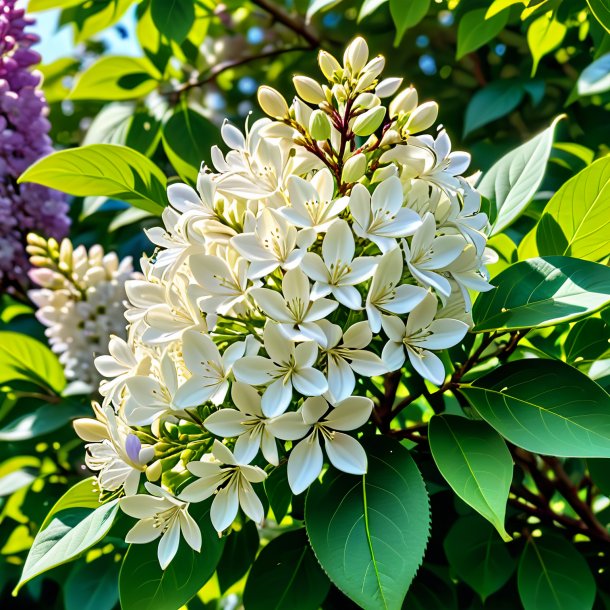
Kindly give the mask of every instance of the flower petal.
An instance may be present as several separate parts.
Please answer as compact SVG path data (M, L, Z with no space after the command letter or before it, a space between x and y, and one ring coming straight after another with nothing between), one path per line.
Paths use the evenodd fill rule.
M367 470L367 459L366 452L357 440L347 434L341 433L336 433L332 439L325 439L325 449L330 461L337 469L350 474L358 475L365 474Z
M317 438L317 434L313 434L300 442L292 449L288 462L288 466L287 470L289 485L294 494L301 494L319 475L323 466L323 454Z

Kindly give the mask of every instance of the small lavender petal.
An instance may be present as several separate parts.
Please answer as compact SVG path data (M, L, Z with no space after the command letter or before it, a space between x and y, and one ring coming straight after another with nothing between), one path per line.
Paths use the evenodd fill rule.
M142 446L140 441L137 436L133 434L129 434L126 439L125 446L126 452L132 462L137 463L139 462L139 454Z

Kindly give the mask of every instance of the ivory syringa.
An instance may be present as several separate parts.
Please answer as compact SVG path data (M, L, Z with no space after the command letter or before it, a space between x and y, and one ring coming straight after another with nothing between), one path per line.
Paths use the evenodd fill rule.
M133 543L154 540L154 523L164 535L158 549L161 563L166 567L178 548L180 533L194 549L199 540L188 512L190 503L214 497L210 516L219 533L229 527L240 509L257 522L265 517L256 489L271 467L287 459L289 483L294 493L301 493L322 473L326 459L336 468L355 475L366 473L368 459L356 435L372 416L371 379L403 368L403 375L418 375L439 386L446 374L437 352L460 343L470 326L470 292L489 290L484 216L473 179L463 177L471 159L467 153L454 152L444 129L428 134L439 113L435 102L420 103L416 91L397 78L382 79L383 57L370 58L366 42L359 37L348 46L342 63L324 51L319 54L323 83L301 75L294 78L297 95L289 104L279 92L262 86L258 101L269 118L247 123L244 131L225 121L221 131L228 152L212 149L213 166L201 168L196 189L178 183L168 187L169 206L163 214L164 227L149 230L149 238L159 247L153 257L142 261L144 278L127 283L129 332L127 343L116 341L99 366L108 377L99 390L120 423L121 442L100 437L127 466L142 471L158 486L125 489L128 513L143 519L128 536ZM115 420L99 411L98 422L78 423L78 432L90 442L94 430ZM142 447L154 447L149 466L141 466Z

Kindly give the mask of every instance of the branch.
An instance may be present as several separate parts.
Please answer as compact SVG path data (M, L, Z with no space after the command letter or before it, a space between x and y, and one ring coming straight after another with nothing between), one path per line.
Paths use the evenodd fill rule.
M310 47L301 46L297 47L275 49L255 55L244 57L239 59L222 62L214 67L204 78L196 81L190 81L185 83L169 92L171 94L180 94L193 88L199 87L215 80L219 75L228 70L259 60L273 57L287 53L294 52L311 50Z
M272 16L274 20L282 24L300 36L308 42L311 48L319 47L321 43L319 38L309 30L301 20L294 18L281 7L276 4L271 0L250 0L253 4L264 10Z

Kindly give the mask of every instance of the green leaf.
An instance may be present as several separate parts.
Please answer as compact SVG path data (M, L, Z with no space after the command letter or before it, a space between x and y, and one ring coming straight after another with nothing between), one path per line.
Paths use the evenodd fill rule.
M456 59L460 59L470 52L474 51L490 41L507 25L509 15L508 11L502 11L490 17L486 17L487 8L481 8L466 12L461 19L458 28L457 48Z
M596 584L587 563L580 553L566 540L558 536L545 534L542 538L529 538L521 557L518 570L518 591L525 610L592 610L596 595Z
M92 476L79 482L66 491L62 497L58 500L46 516L39 530L41 532L48 526L51 521L60 511L75 508L83 508L94 509L100 506L99 497L99 489L96 478Z
M538 65L543 56L549 53L558 47L563 40L567 30L566 26L556 20L552 11L549 11L532 22L527 31L527 40L533 59L533 65L531 75L533 77L537 71Z
M495 202L498 213L495 221L492 226L491 235L497 234L509 225L521 214L536 192L543 178L550 153L556 124L563 117L559 117L553 121L550 127L532 139L507 154L498 161L492 167L483 177L477 188L484 197Z
M182 538L176 556L165 570L161 569L157 556L157 541L150 544L131 544L121 566L119 580L120 606L126 610L175 610L186 604L205 584L213 574L220 559L226 539L220 538L212 526L209 515L210 501L191 506L191 512L199 525L202 535L202 548L200 553L191 549Z
M476 516L461 517L455 522L444 541L444 550L453 571L465 582L480 595L483 600L503 587L514 571L516 563L509 553L505 544L499 539L495 530Z
M608 33L610 33L610 7L607 0L587 0L587 3L590 9L594 16L597 20Z
M232 531L227 538L222 555L217 567L217 576L220 590L222 594L247 573L255 559L259 546L260 542L257 528L255 523L251 521L247 521L239 531Z
M534 453L564 457L610 457L610 396L591 379L576 369L560 361L537 359L528 359L511 362L478 379L470 385L461 386L460 391L480 416L512 443Z
M430 517L427 492L420 474L408 451L399 443L386 437L377 436L363 439L362 443L368 456L368 473L362 477L347 474L331 469L325 474L322 483L313 483L307 495L305 509L305 520L310 541L318 560L336 586L366 610L397 610L401 608L408 588L422 561L429 533Z
M166 178L154 163L138 152L126 147L109 144L96 144L87 146L54 152L30 166L20 177L18 182L33 182L77 196L102 196L115 197L154 214L160 215L167 202L165 190Z
M88 563L84 562L78 563L65 581L64 594L65 610L112 610L118 602L118 580L120 563L115 560L115 552Z
M575 324L570 331L565 339L564 347L566 362L574 364L579 364L585 362L592 362L610 355L610 324L601 318L592 317L583 320Z
M99 32L111 26L121 19L129 7L133 4L133 0L97 0L94 2L82 2L82 0L78 4L68 7L61 13L60 24L69 23L73 26L75 43L79 43L85 41Z
M494 278L495 290L480 294L473 307L474 332L485 332L495 330L505 331L529 328L541 328L586 317L610 303L610 268L600 264L565 256L550 256L530 259L515 263Z
M86 100L93 99L113 101L129 100L141 97L151 92L158 84L159 74L154 66L145 58L114 56L100 58L78 77L72 90L69 95L69 99L76 100Z
M154 23L157 29L168 38L178 43L182 43L186 38L194 23L195 19L195 7L192 0L151 0L151 15Z
M410 587L403 608L410 610L458 610L456 595L456 588L453 582L447 581L431 571L422 568L417 575Z
M607 53L596 60L584 69L580 75L577 82L577 91L580 96L587 96L602 93L610 89L610 53Z
M464 136L485 125L512 112L522 101L525 93L522 83L516 79L497 80L474 94L467 106L464 125Z
M433 416L429 424L429 439L432 455L440 472L458 496L478 512L494 526L505 541L512 539L505 530L504 523L507 500L513 473L513 461L504 441L497 433L484 422L471 420L455 415Z
M244 592L244 607L253 610L283 609L289 607L293 610L318 610L330 588L330 582L320 567L309 545L304 529L287 532L273 539L259 554L250 571Z
M46 527L37 534L26 560L20 580L14 592L15 595L23 585L38 575L75 558L102 539L111 527L118 510L118 498L93 510L82 508L71 508L59 511L51 520Z
M280 523L286 515L290 506L292 498L292 493L288 483L287 470L286 464L282 464L273 470L264 482L264 488L276 521Z
M29 0L27 7L28 12L30 13L54 9L63 9L80 4L83 0Z
M37 476L35 472L27 469L21 469L19 470L15 470L5 475L0 477L0 497L7 496L12 494L20 489L29 485L36 480Z
M339 3L342 0L311 0L311 1L307 10L306 17L307 21L311 20L312 17L317 13L321 11L326 10L335 5Z
M0 334L0 384L18 380L27 380L43 387L48 387L58 394L62 391L66 384L63 368L58 359L44 344L26 335L2 330Z
M603 494L610 498L610 459L598 458L589 458L587 461L587 465L591 479Z
M358 23L360 21L374 12L382 5L389 0L364 0L364 2L362 3L358 17Z
M510 7L517 4L525 4L525 0L494 0L489 7L485 16L488 19Z
M168 158L182 179L192 184L196 183L202 161L208 157L211 146L217 139L217 128L204 116L192 109L185 106L180 106L163 126L162 139L163 146Z
M394 47L399 45L407 29L411 28L418 24L426 15L430 8L431 0L410 0L406 2L403 0L390 0L390 12L396 28L396 34L394 42Z
M536 229L536 242L540 254L563 254L593 261L599 261L607 257L610 251L608 244L610 237L610 155L594 162L569 180L556 192L547 205Z
M82 405L66 403L61 403L57 404L46 404L29 413L25 414L11 422L7 425L0 429L0 441L11 442L26 440L31 439L61 428L74 418L82 417L90 413L90 409Z

